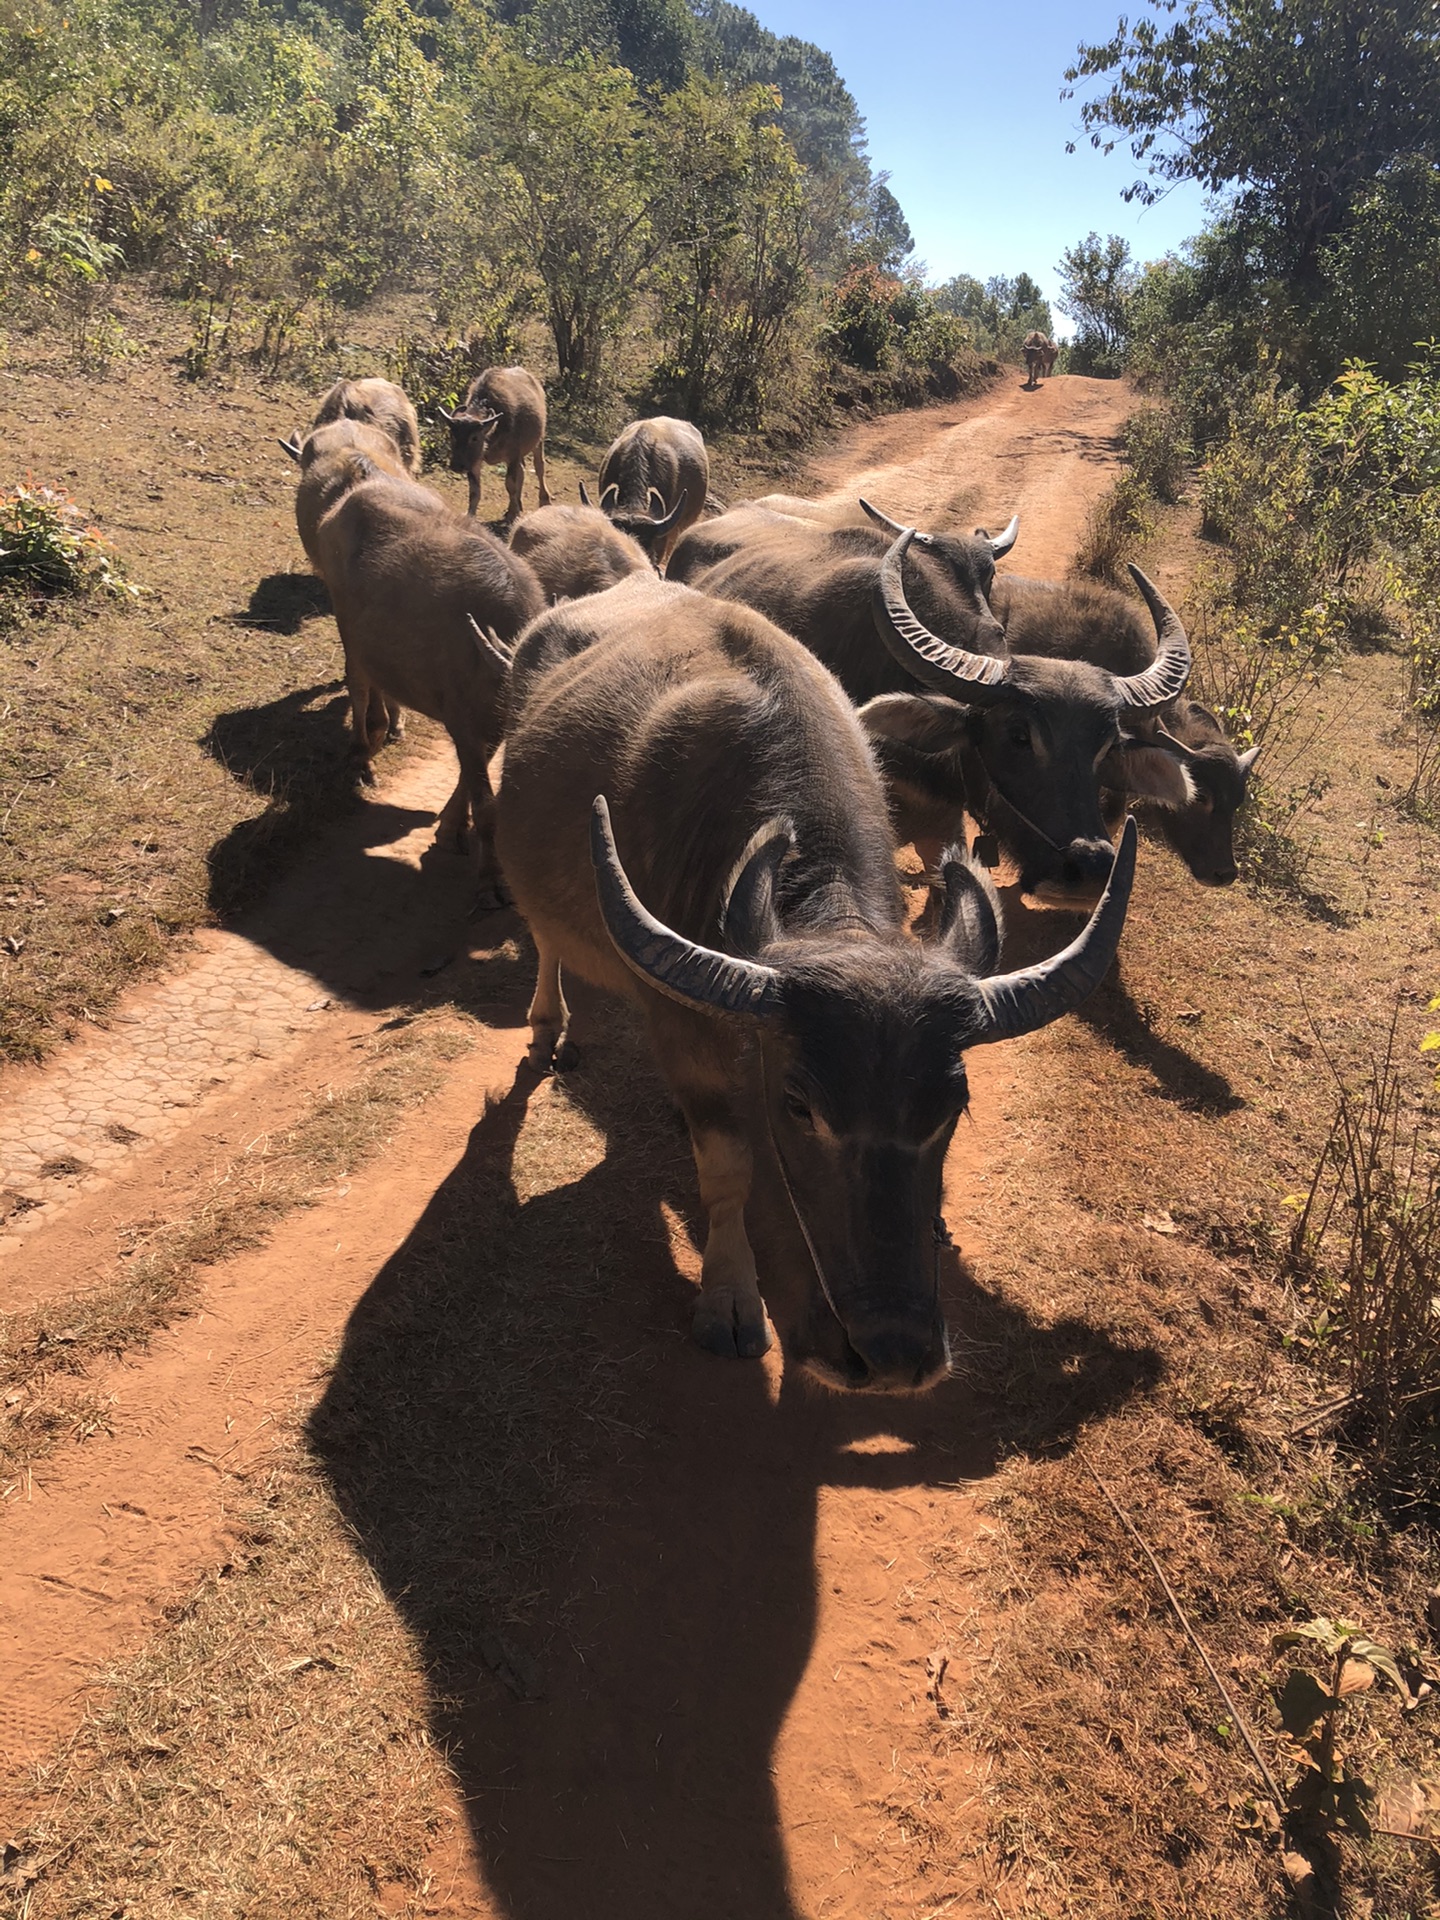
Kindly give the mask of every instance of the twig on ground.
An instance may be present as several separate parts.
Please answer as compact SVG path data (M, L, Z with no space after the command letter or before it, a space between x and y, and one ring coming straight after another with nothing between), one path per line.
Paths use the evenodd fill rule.
M1277 1813L1284 1804L1284 1797L1246 1721L1196 1633L1154 1553L1097 1472L1083 1448L1076 1448L1080 1460L1120 1522L1144 1554L1180 1626L1201 1660L1244 1742L1273 1800Z

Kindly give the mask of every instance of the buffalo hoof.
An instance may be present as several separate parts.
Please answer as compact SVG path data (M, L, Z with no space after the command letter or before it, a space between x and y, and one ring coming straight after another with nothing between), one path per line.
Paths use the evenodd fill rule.
M729 1358L758 1358L768 1351L772 1343L771 1329L762 1304L756 1296L745 1296L726 1286L703 1288L692 1319L692 1337L705 1351Z
M384 737L387 744L400 743L405 737L405 726L403 721L397 720L390 725Z
M564 1073L572 1070L580 1063L580 1053L574 1043L566 1037L557 1042L548 1033L534 1039L527 1049L525 1058L527 1066L537 1074Z
M360 785L367 788L372 788L377 784L375 772L370 760L367 756L361 756L357 761L357 778Z

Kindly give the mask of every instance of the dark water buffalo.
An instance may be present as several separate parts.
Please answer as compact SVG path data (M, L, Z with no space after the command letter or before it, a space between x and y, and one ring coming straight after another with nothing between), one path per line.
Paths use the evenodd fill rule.
M526 563L472 520L431 504L435 496L409 480L398 480L356 453L356 478L321 520L316 537L320 571L329 589L344 650L357 744L366 776L377 741L373 733L374 695L425 714L446 727L459 758L460 781L441 815L437 838L463 844L470 816L475 820L479 904L498 905L502 896L493 858L493 806L488 764L501 738L508 645L545 604L540 584Z
M541 506L550 505L552 497L547 488L544 445L548 417L544 389L538 378L525 367L486 368L470 384L462 409L452 414L439 407L439 418L449 427L451 443L450 469L469 476L469 515L478 514L485 464L505 466L508 503L506 519L514 520L522 510L525 458L532 458Z
M916 673L900 664L877 632L871 597L888 548L903 529L867 505L873 525L824 527L777 514L763 520L746 508L740 545L711 568L689 575L689 582L711 596L749 604L796 638L832 669L857 705L881 693L914 688ZM1003 649L1005 635L986 598L995 578L995 562L1014 546L1019 521L1013 521L1000 536L925 534L914 537L905 569L907 586L921 615L937 629L975 652ZM710 525L718 529L732 516L726 515Z
M701 574L745 548L764 543L769 535L783 536L801 526L816 524L758 503L739 503L724 513L691 526L675 544L666 568L666 578L685 584L694 584Z
M1233 829L1259 748L1237 754L1212 711L1183 694L1127 724L1126 732L1170 751L1190 778L1191 791L1181 804L1155 804L1153 818L1160 832L1198 881L1224 887L1236 879ZM1082 581L1054 583L1007 575L997 580L991 603L1006 627L1007 640L1013 652L1088 661L1120 676L1141 673L1154 662L1156 647L1149 620L1136 602L1110 588Z
M537 575L550 603L578 598L608 589L633 573L651 571L651 562L641 545L588 502L579 506L558 503L536 509L515 522L508 537L511 550L526 559Z
M343 419L348 419L375 427L389 438L398 452L404 469L411 475L419 475L421 464L418 421L415 409L402 388L385 378L340 379L325 395L312 425L312 430Z
M755 1356L770 1340L744 1214L755 1154L772 1148L814 1265L795 1351L834 1386L908 1391L944 1374L949 1351L936 1291L934 1239L945 1150L967 1101L964 1050L1035 1029L1078 1004L1106 971L1119 937L1133 872L1133 830L1127 830L1105 901L1066 953L1020 974L994 975L999 939L989 883L957 852L944 864L944 902L933 941L923 946L907 931L886 804L865 736L843 692L812 656L752 611L639 575L604 594L555 609L531 626L516 652L497 831L499 857L539 949L539 974L530 1013L533 1065L573 1064L561 968L625 995L644 1009L658 1061L687 1118L708 1224L694 1334L712 1351Z
M966 810L988 830L1014 869L1024 892L1041 905L1072 907L1087 904L1104 880L1112 852L1100 796L1103 787L1181 807L1192 795L1189 777L1167 747L1137 737L1137 725L1180 696L1191 668L1188 642L1178 619L1142 574L1132 570L1150 608L1159 641L1147 666L1120 676L1088 662L1010 652L1004 636L990 652L951 642L918 617L907 596L902 566L915 536L906 531L892 544L876 574L872 595L877 630L903 676L930 689L929 698L895 692L866 703L861 717L874 736L895 805L897 833L901 838L951 839Z
M677 540L704 512L709 488L709 463L703 437L693 423L670 417L660 416L632 422L619 434L607 452L600 473L600 508L643 545L657 568L663 568Z

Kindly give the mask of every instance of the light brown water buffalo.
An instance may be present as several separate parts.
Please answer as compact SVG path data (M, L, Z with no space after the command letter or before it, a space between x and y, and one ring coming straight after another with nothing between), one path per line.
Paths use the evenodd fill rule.
M355 380L341 379L325 395L312 425L312 430L343 419L349 419L375 427L387 435L399 453L404 469L412 475L419 475L421 464L418 420L415 409L402 388L386 379L373 377Z
M757 1356L771 1337L744 1217L755 1155L772 1152L809 1251L791 1352L831 1385L901 1392L929 1385L947 1370L947 1337L936 1289L936 1238L944 1154L967 1099L964 1050L1034 1030L1078 1004L1106 972L1119 939L1134 866L1133 828L1126 832L1105 899L1081 937L1055 959L1016 974L995 974L999 935L989 882L956 851L944 863L944 902L933 941L922 946L907 929L885 799L865 736L840 687L812 656L752 611L639 575L606 593L555 609L531 626L516 652L497 830L498 854L539 950L530 1060L538 1067L574 1065L562 968L627 997L644 1010L658 1062L687 1119L708 1223L694 1336L712 1352Z
M600 507L614 522L643 545L657 568L663 569L677 540L704 512L709 486L709 461L702 434L691 423L664 415L630 423L617 437L606 454L600 473Z
M1169 750L1188 776L1192 792L1181 804L1155 802L1153 818L1162 836L1200 883L1226 887L1236 878L1233 832L1258 747L1237 754L1212 711L1182 694L1125 727L1135 738ZM1012 575L997 578L991 604L1006 626L1007 641L1014 652L1090 662L1120 676L1146 670L1154 661L1157 643L1142 605L1112 589L1085 581L1045 582Z
M358 453L351 458L368 466L322 518L316 535L320 572L328 585L344 651L362 777L371 779L373 693L378 690L392 703L417 710L446 727L459 759L460 779L440 818L436 840L461 846L473 816L480 905L500 905L504 895L493 857L493 800L487 765L500 741L508 645L544 606L544 593L529 566L473 520L428 505L427 490L388 474Z
M1059 349L1056 343L1046 336L1043 346L1041 369L1043 376L1047 378L1051 377L1058 357Z
M511 550L525 558L536 573L550 603L579 598L605 590L634 572L651 572L651 562L644 549L597 508L586 503L578 506L558 503L536 509L515 522L508 537Z
M393 439L379 428L345 417L311 430L304 440L280 441L281 447L300 465L301 475L294 502L299 537L311 565L319 572L315 536L321 518L346 490L369 472L365 464L350 457L361 453L370 464L400 479L410 477ZM438 496L430 495L438 509L444 507Z
M1026 385L1033 389L1038 383L1040 373L1045 369L1046 351L1051 346L1046 336L1036 329L1026 335L1022 344L1022 352L1027 375Z
M517 367L484 369L470 384L462 409L454 413L438 408L439 418L449 427L451 443L450 470L469 476L469 515L478 514L485 464L505 466L508 501L506 520L514 521L522 511L525 458L532 458L541 506L552 504L546 481L544 443L548 420L543 384L528 369Z

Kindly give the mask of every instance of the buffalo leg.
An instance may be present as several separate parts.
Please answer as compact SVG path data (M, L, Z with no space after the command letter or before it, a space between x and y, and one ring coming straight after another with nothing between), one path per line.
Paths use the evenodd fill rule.
M497 861L494 844L495 798L488 771L489 754L482 748L477 752L467 750L460 753L461 782L467 794L475 832L476 880L476 905L483 912L511 905L512 900Z
M477 467L469 472L468 477L469 492L468 515L473 517L477 514L481 499L482 490L483 468Z
M386 726L386 740L391 743L401 741L405 735L405 722L404 709L387 695L384 699Z
M506 481L508 500L506 519L512 521L520 516L522 510L524 475L524 467L523 458L515 458L506 467Z
M769 1348L772 1336L760 1293L754 1256L745 1232L744 1211L752 1180L752 1154L745 1136L725 1126L698 1123L682 1093L707 1223L700 1294L692 1322L693 1337L702 1348L729 1357L756 1358Z
M438 817L434 844L462 854L467 848L470 813L468 786L462 773Z
M527 1016L532 1035L526 1058L529 1065L540 1072L565 1071L577 1064L578 1054L568 1035L570 1012L563 995L560 956L537 936L538 966L536 985Z
M351 702L352 724L356 751L360 761L360 777L363 784L374 785L375 777L371 762L373 751L369 720L372 689L368 679L359 668L347 663L347 685Z
M539 493L539 501L542 506L553 503L547 484L543 439L534 449L533 460Z

